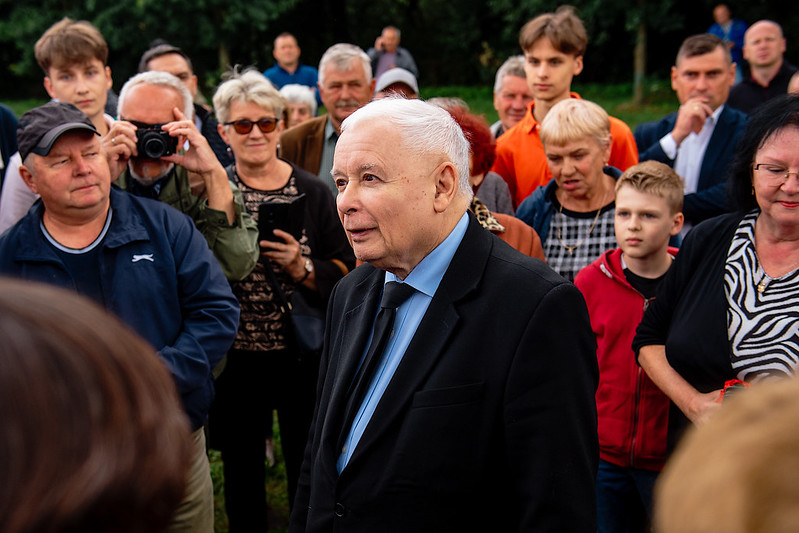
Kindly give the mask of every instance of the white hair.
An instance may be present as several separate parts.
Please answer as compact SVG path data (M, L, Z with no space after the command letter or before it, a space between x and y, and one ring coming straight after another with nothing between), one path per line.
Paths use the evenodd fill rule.
M377 121L383 124L390 124L400 134L404 146L412 152L415 157L423 155L434 156L444 155L454 165L458 174L460 195L470 203L473 193L469 178L469 144L461 128L448 112L439 107L417 99L410 100L396 97L390 97L373 101L360 108L344 120L341 126L342 135L346 130L357 128L363 122Z
M182 111L186 118L191 120L194 114L193 100L189 91L180 79L170 73L157 71L146 71L138 74L129 79L123 86L120 92L118 100L117 111L118 117L122 118L120 112L131 89L137 85L144 84L168 87L177 91L180 96L183 103L183 107Z
M312 117L316 115L317 109L317 104L314 91L308 86L297 84L289 84L282 87L279 92L290 104L304 104L308 106Z
M335 69L341 71L348 70L353 60L359 60L363 67L366 82L369 83L372 79L372 74L371 61L369 57L360 47L346 43L339 43L329 47L320 60L318 71L318 79L319 85L323 85L325 69L331 62Z
M524 56L520 55L510 57L501 65L496 74L493 92L498 94L502 89L504 76L513 76L526 79L526 74L524 70L525 62Z

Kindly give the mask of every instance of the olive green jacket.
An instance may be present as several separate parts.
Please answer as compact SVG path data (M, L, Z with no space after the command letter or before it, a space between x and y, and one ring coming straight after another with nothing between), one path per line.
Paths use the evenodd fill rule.
M158 200L176 208L190 217L206 240L210 248L220 264L228 280L235 281L243 279L252 271L259 257L258 234L257 225L245 208L241 193L235 184L229 182L234 198L235 219L233 224L228 224L226 212L208 207L204 181L190 184L188 172L182 167L176 165L171 173L164 181L158 196ZM129 185L132 179L127 169L114 184L124 190L129 190Z

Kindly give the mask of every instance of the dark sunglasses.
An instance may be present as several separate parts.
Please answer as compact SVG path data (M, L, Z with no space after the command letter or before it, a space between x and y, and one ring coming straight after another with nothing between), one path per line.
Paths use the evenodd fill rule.
M277 118L263 118L256 121L252 121L247 119L243 119L229 122L226 122L225 125L232 125L236 132L243 135L249 134L252 130L254 125L257 125L261 132L268 133L275 130L279 119Z

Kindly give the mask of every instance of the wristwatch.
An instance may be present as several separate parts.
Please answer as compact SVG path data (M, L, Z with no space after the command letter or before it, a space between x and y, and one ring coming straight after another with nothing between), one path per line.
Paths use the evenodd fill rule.
M308 277L313 271L313 265L312 261L308 258L305 258L304 269L305 267L305 273L302 278L296 281L296 284L302 284Z

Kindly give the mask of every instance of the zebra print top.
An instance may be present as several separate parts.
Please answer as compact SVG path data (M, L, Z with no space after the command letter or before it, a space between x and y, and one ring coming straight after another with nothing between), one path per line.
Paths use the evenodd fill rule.
M754 231L759 209L746 215L740 223L731 243L727 257L725 271L725 289L728 306L728 334L731 346L731 362L739 380L755 382L772 377L782 377L793 375L799 363L799 268L779 278L770 278L760 265L755 248Z

